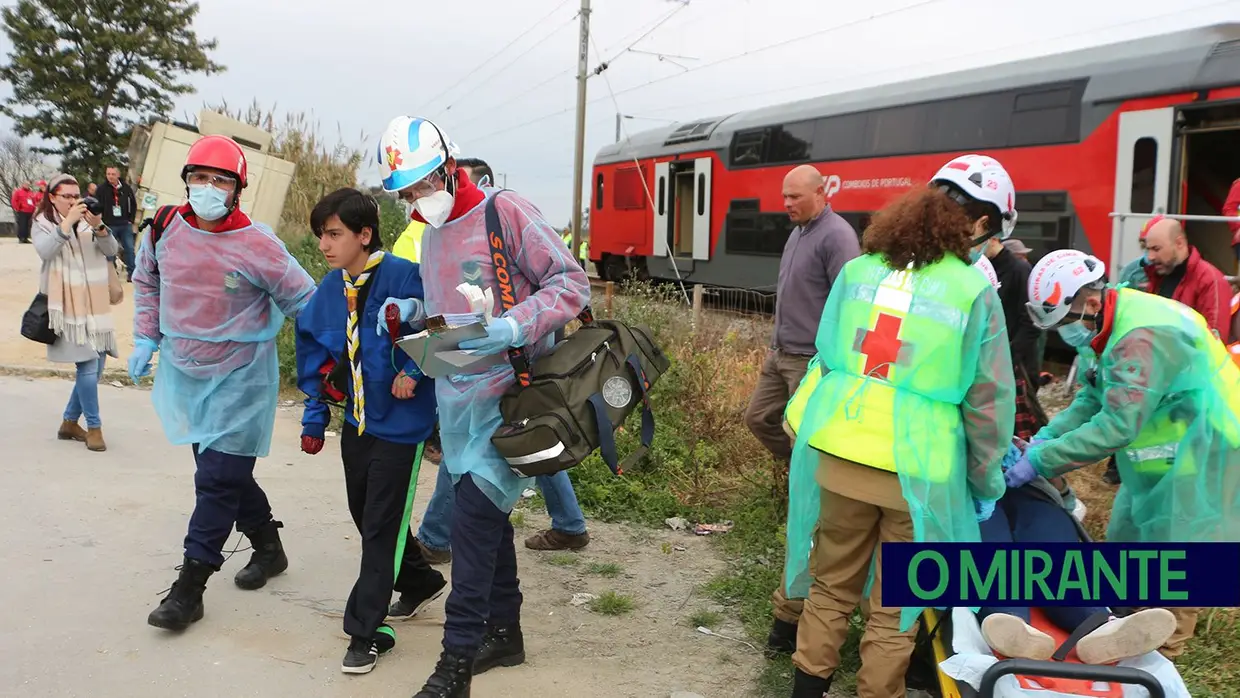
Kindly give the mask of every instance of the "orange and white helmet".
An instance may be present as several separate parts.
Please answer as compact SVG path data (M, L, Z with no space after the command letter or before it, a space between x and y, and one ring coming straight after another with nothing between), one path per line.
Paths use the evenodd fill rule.
M1001 289L1001 284L997 276L997 274L992 264L987 257L983 255L972 266L979 270L987 279L992 286L997 290Z
M1067 249L1053 252L1043 257L1032 269L1029 277L1027 309L1035 325L1041 329L1048 330L1059 324L1069 313L1073 303L1082 289L1101 289L1105 284L1105 264L1095 257L1080 251Z
M988 156L976 154L968 154L957 157L946 164L931 178L931 186L937 186L963 206L967 207L972 203L979 202L993 207L1001 225L998 232L1001 240L1006 240L1014 231L1017 219L1015 204L1015 188L1011 177L998 161ZM996 222L993 216L990 223Z

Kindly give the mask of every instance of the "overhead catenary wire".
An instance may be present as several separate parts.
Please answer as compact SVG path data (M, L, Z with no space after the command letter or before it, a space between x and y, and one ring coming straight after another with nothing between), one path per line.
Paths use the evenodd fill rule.
M465 120L456 124L456 129L490 116L495 110L518 100L567 74L572 74L576 67L569 67L554 74L531 87L525 89L497 103L484 108L478 109L479 115ZM655 21L649 28L644 31L638 39L627 45L625 51L649 35L667 21L678 12L688 5L688 0L674 0L679 4L676 8ZM596 56L598 51L596 45Z
M517 35L514 39L478 64L463 77L455 81L447 88L425 102L419 113L427 109L439 99L464 83L477 72L488 65L514 44L531 33L557 12L569 4L573 0L564 0L556 8L538 20L524 31Z
M616 96L632 92L668 80L744 57L750 56L835 31L932 4L945 1L943 0L921 0L921 2L872 15L868 17L839 24L811 33L729 56L670 75L659 78L616 92ZM569 107L562 110L540 116L513 126L498 130L473 139L476 142L574 111L574 107ZM603 97L588 101L588 104L594 104L608 98Z
M506 62L499 70L492 74L481 82L476 84L472 87L470 92L457 98L441 111L445 113L449 111L458 103L463 99L467 99L474 94L477 94L477 90L492 79L510 68L514 65L522 58L538 48L542 47L544 42L567 27L575 21L579 15L574 15L530 47L515 58Z
M909 68L924 65L924 60L918 62L809 83L803 83L788 87L765 90L726 97L642 110L647 113L658 113L724 102L734 102L738 100L788 92L804 92L806 88L837 84L863 77L870 77L905 71ZM1002 47L1006 53L1015 49L1051 44L1065 39L1183 15L1186 12L1192 12L1220 6L1234 4L1237 0L1221 0L1188 8L1181 8L1174 11L1148 17L1144 17L1102 27L1075 31L1055 36L1048 39L1039 39ZM952 56L945 59L950 62L973 57L994 55L996 49L989 48ZM949 74L954 71L943 73L933 73L927 76L920 76L913 79ZM1041 56L1030 56L1027 60L1035 59Z
M687 305L692 306L681 274L675 259L675 255L669 248L668 257L674 272L680 289ZM657 205L653 198L649 185L646 181L644 176L638 178L642 183L646 199L653 212L657 210ZM622 113L615 93L605 72L601 72L617 114ZM594 49L597 58L600 54L597 46L591 36L590 42ZM633 161L639 172L641 171L641 165L634 154ZM627 141L627 130L624 126L623 120L621 120L621 127Z

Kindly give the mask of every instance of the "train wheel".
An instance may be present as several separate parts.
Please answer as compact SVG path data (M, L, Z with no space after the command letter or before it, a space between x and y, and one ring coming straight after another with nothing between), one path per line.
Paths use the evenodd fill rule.
M606 281L621 282L628 274L628 268L624 258L617 255L607 255L599 264L599 273L601 278Z

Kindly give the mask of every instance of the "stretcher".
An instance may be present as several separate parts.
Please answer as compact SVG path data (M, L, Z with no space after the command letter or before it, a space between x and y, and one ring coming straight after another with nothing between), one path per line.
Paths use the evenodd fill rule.
M943 611L928 609L923 612L906 681L909 688L923 690L938 698L1188 698L1190 694L1173 663L1156 651L1112 665L1089 665L1080 662L1074 650L1076 639L1057 627L1038 609L1031 609L1031 625L1054 638L1059 648L1051 661L1013 659L996 656L983 638L976 615L967 608L956 608ZM1070 516L1082 541L1091 540L1078 519ZM1122 617L1134 609L1115 608L1111 612Z

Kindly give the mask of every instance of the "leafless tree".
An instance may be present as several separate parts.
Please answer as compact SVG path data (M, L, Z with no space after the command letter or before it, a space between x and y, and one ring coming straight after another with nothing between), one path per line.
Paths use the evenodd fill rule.
M34 152L18 137L12 134L0 135L0 192L3 196L2 204L7 205L13 192L21 183L36 180L44 169L42 161L38 154Z

